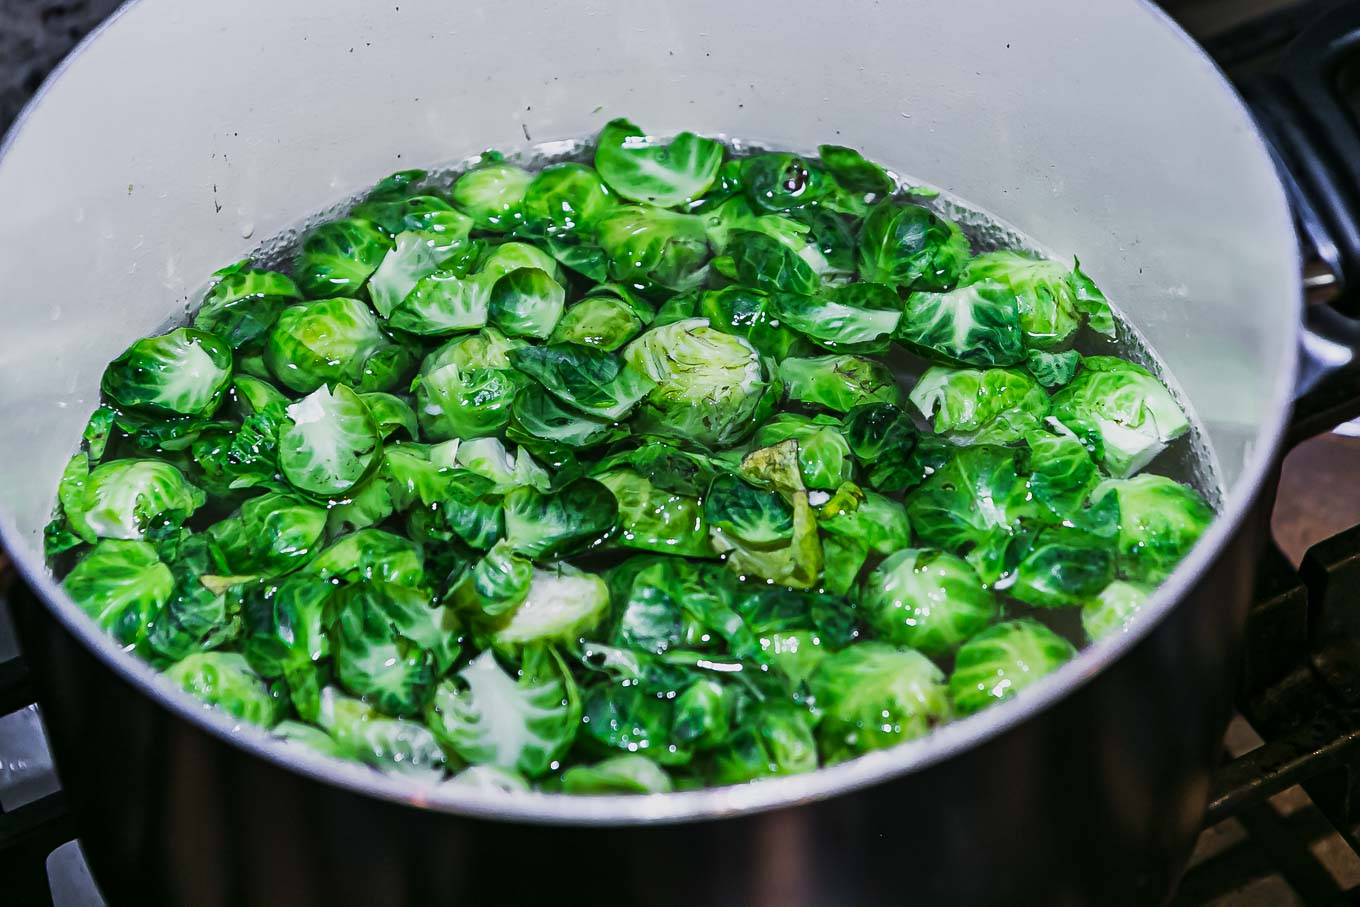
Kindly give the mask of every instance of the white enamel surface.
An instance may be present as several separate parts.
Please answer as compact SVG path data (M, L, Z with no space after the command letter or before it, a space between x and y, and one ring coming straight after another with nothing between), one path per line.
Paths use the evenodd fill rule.
M1298 299L1296 251L1282 193L1247 116L1204 57L1151 8L1130 0L1002 0L741 4L715 0L595 0L548 9L537 2L235 0L139 0L80 51L13 134L0 165L0 281L6 333L0 351L0 522L17 562L68 621L122 671L150 683L148 672L98 640L43 575L38 548L58 477L96 398L102 366L134 339L183 314L208 274L285 228L399 168L441 164L481 150L585 136L620 114L659 134L689 129L802 149L824 141L845 144L989 210L1063 255L1073 254L1156 348L1208 430L1227 490L1224 517L1153 603L1142 628L1094 648L1020 699L907 746L805 777L746 788L629 801L525 799L516 808L468 791L435 798L445 808L554 820L639 821L757 807L851 788L946 756L1045 707L1137 639L1226 539L1275 445L1293 371ZM413 796L405 783L317 763L307 770L394 796ZM224 731L226 721L181 703L184 714ZM249 730L243 744L288 760Z

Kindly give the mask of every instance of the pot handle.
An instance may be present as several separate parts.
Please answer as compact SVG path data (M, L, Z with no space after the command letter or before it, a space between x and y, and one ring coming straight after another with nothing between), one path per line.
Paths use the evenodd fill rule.
M1303 278L1308 302L1297 396L1288 441L1291 446L1360 416L1360 321L1360 257L1360 53L1360 4L1341 4L1318 17L1285 49L1274 71L1244 80L1240 88L1269 144L1290 201L1306 262Z

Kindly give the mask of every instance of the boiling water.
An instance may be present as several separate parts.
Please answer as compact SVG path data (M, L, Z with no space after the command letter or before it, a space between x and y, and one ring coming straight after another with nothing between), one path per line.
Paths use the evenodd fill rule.
M1195 487L1218 510L1223 495L1215 461L1199 422L1175 380L1112 300L1117 329L1114 339L1083 328L1074 346L1084 355L1113 355L1133 361L1155 373L1177 398L1190 421L1192 430L1169 446L1152 464L1151 470ZM968 238L975 253L1007 248L1068 261L1075 249L1059 255L1004 221L924 182L891 172L900 198L928 208L958 224ZM316 224L345 215L369 190L365 190L262 242L249 257L256 265L288 272L301 238ZM584 141L563 141L539 144L505 156L506 161L533 170L562 161L590 162L594 146ZM1080 625L1081 608L1036 608L1004 596L1004 617L1033 616L1081 647L1087 641ZM905 394L931 364L895 346L885 359L894 369ZM458 175L479 161L479 157L470 157L430 170L419 186L446 191ZM622 551L573 559L586 570L600 571L636 552ZM723 139L734 156L740 157L774 148L729 137ZM193 520L212 522L227 514L214 512L210 502ZM929 426L913 411L922 430L929 433ZM948 671L952 657L938 660ZM1100 285L1100 273L1089 274ZM186 319L195 306L185 306ZM816 154L799 152L812 159Z

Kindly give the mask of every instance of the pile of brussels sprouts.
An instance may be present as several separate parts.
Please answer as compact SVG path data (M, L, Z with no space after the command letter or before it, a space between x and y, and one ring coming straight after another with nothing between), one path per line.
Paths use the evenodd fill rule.
M189 326L135 342L106 369L101 405L63 477L47 547L67 592L105 630L203 702L300 744L385 771L466 785L588 793L664 791L804 772L908 740L1015 694L1075 654L1072 640L1120 632L1213 516L1195 490L1141 469L1189 426L1181 408L1153 374L1128 361L1074 350L1116 330L1107 300L1079 267L1005 250L972 255L965 233L852 149L822 145L818 160L777 152L735 157L719 142L687 133L663 143L616 119L600 132L591 165L560 161L532 173L491 153L451 182L407 170L383 180L344 217L316 226L301 243L289 275L242 262L220 271Z

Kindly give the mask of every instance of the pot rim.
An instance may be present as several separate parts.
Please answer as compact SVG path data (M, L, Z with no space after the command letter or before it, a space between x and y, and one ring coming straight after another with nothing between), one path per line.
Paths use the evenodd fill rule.
M1238 532L1251 510L1281 446L1294 393L1303 302L1300 284L1288 302L1298 315L1283 354L1283 365L1252 453L1210 528L1145 605L1143 616L1125 632L1085 647L1077 656L1018 696L963 719L939 727L925 737L812 772L741 785L660 794L584 796L532 792L511 794L427 783L379 773L363 765L314 753L201 703L176 688L149 665L115 645L62 590L8 514L0 513L0 542L28 586L69 633L116 675L181 719L280 768L329 785L413 807L483 819L550 825L642 825L712 820L800 805L844 794L919 771L983 744L1044 712L1085 685L1150 634L1180 602ZM1206 64L1206 90L1210 79L1239 111L1249 139L1264 158L1270 153L1246 106L1202 48L1151 0L1136 0ZM80 41L52 72L21 111L0 144L1 162L30 115L75 59L139 1L128 0ZM1282 184L1273 185L1282 222L1293 236L1290 211ZM1301 275L1301 257L1295 242L1293 260Z

